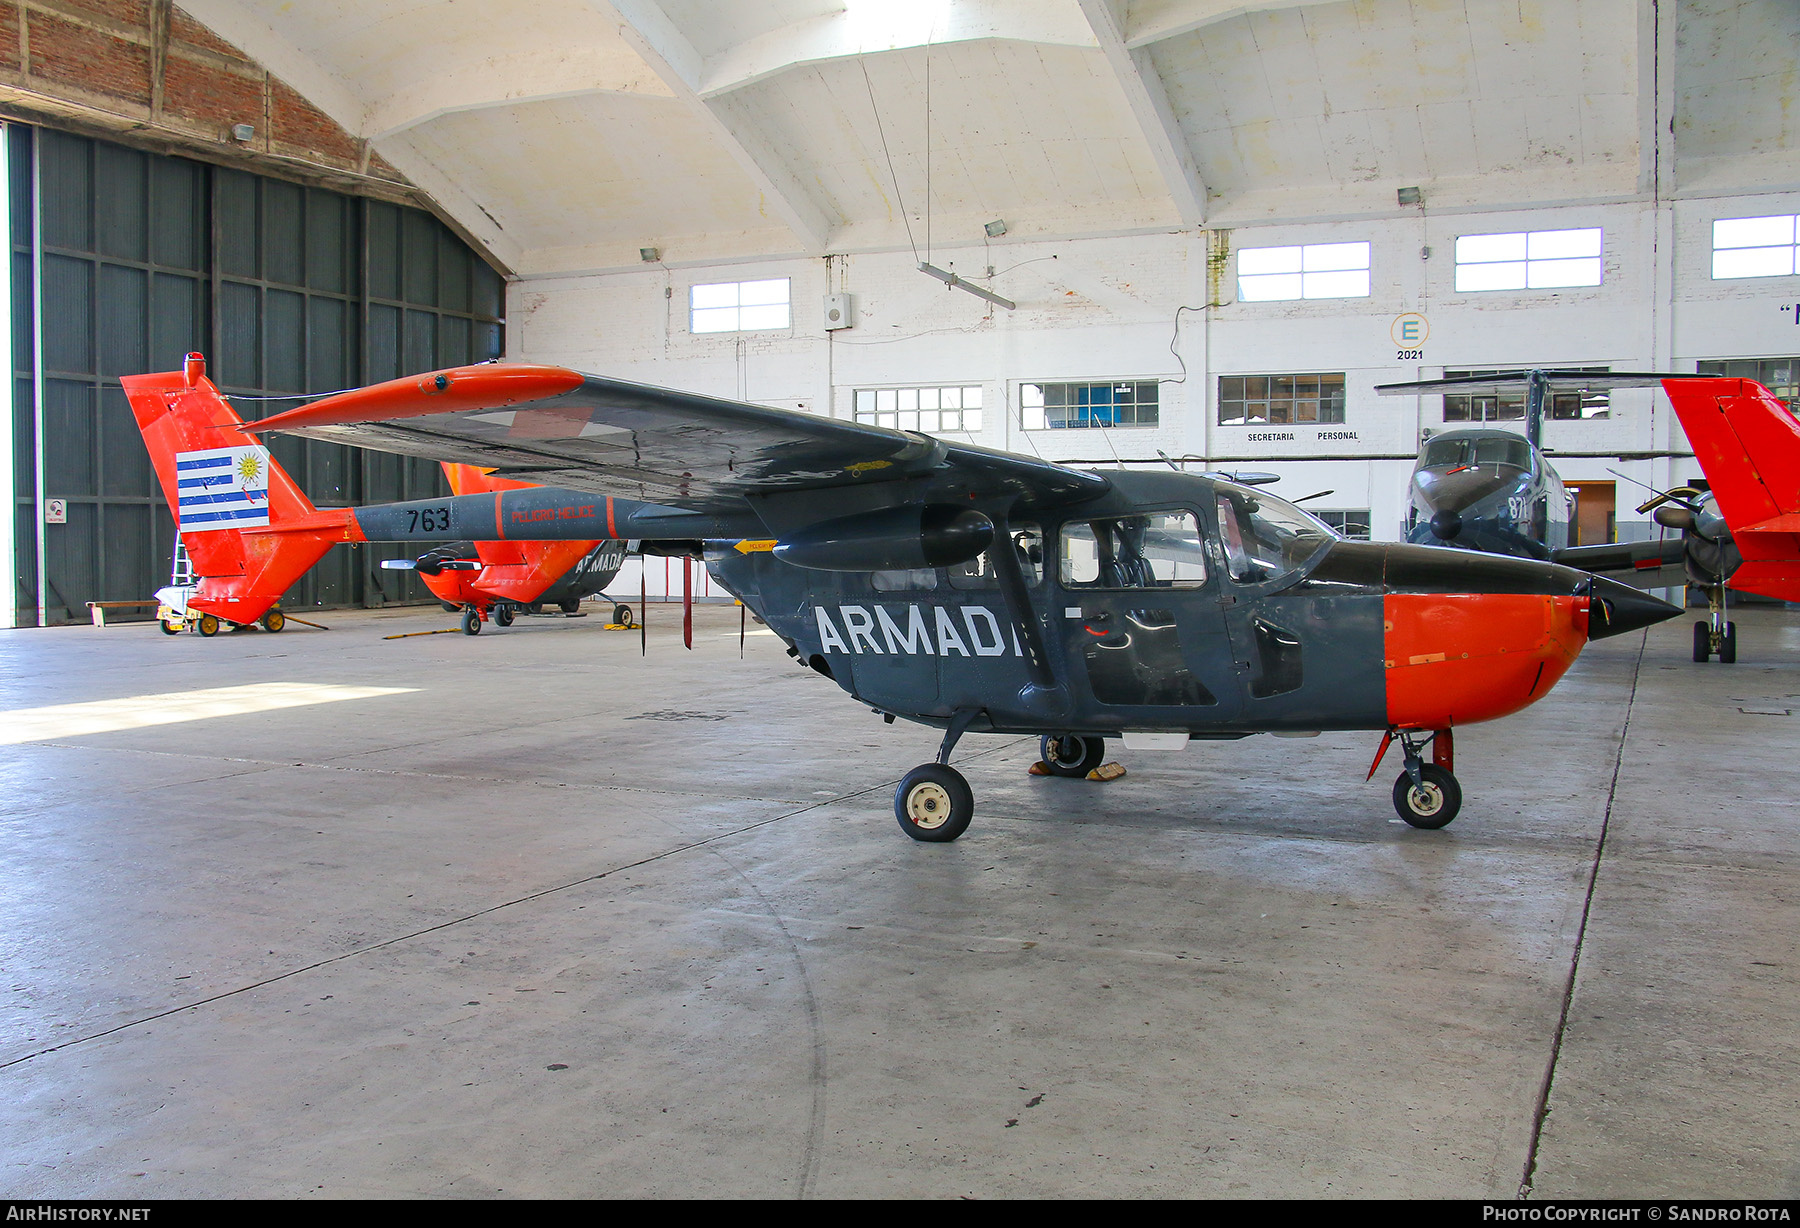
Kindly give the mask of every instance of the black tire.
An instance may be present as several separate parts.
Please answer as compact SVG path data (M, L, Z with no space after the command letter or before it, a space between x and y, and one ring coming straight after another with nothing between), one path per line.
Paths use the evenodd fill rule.
M478 610L472 605L464 608L461 628L464 634L472 636L479 634L481 627L481 621Z
M286 620L284 615L279 609L271 608L264 615L260 621L261 625L266 632L273 633L278 633L284 628Z
M613 613L613 622L628 629L634 626L634 613L630 606L623 604L616 604Z
M1695 663L1703 663L1707 661L1711 654L1710 632L1708 623L1704 621L1698 621L1694 623L1693 642L1693 654L1692 658Z
M172 636L180 634L183 628L181 624L164 620L158 620L160 627L164 634Z
M973 812L972 792L963 776L953 768L933 763L919 766L907 773L898 786L895 797L895 813L902 830L914 840L924 842L949 842L959 837L968 828Z
M1735 622L1727 622L1718 653L1718 661L1723 664L1734 664L1737 658L1737 643Z
M1460 787L1451 773L1434 764L1424 764L1421 770L1422 788L1415 790L1409 773L1402 771L1396 780L1393 791L1393 802L1398 815L1413 827L1434 830L1448 825L1459 812L1462 799Z
M215 615L208 613L200 616L196 623L196 628L201 636L209 638L217 635L221 627L221 620Z
M564 615L573 615L579 611L580 603L579 599L562 600L559 604L559 608Z
M440 604L446 612L455 613L460 611L462 607L455 603L441 600Z
M1059 736L1045 735L1040 742L1040 758L1052 775L1075 778L1084 778L1104 761L1106 751L1104 738L1091 735L1066 734Z
M493 621L499 626L503 628L512 626L514 618L513 610L507 606L496 606L492 613Z
M538 601L524 604L523 610L526 615L536 616L542 614L542 604Z

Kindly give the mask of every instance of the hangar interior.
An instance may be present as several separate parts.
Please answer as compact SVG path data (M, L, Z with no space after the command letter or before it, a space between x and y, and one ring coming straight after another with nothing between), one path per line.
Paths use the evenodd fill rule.
M617 755L709 761L741 782L635 780L508 690L502 649L418 648L406 665L243 644L180 645L170 669L133 665L97 627L48 658L10 638L9 710L174 691L224 664L258 680L348 682L351 661L411 723L445 722L447 739L412 758L390 724L303 707L217 744L19 737L13 878L37 919L71 926L82 956L36 933L7 945L18 968L61 971L88 957L103 991L90 1001L19 974L35 1012L16 1015L0 1072L22 1080L1 1127L14 1190L127 1198L167 1066L234 1043L237 1005L315 1067L348 1120L315 1136L281 1123L310 1104L298 1078L255 1104L264 1050L234 1050L181 1104L180 1153L158 1151L160 1193L1794 1195L1792 790L1778 785L1795 635L1778 610L1739 677L1677 694L1655 659L1667 627L1571 676L1567 707L1474 754L1509 797L1494 846L1426 845L1357 827L1301 756L1239 749L1178 773L1187 798L1251 815L1153 831L1148 816L1183 813L1147 772L1051 832L1021 777L1026 750L994 751L985 768L1006 853L961 847L937 866L869 852L857 808L893 784L874 763L838 764L792 672L736 673L737 617L711 611L711 692L670 663L627 683L618 640L570 633L604 669L582 687L563 677L548 635L522 640L530 695L579 716ZM1399 540L1407 528L1407 482L1422 442L1459 424L1519 424L1523 404L1504 398L1376 395L1375 384L1556 366L1595 374L1594 390L1556 400L1544 449L1573 490L1582 542L1650 539L1647 491L1705 483L1660 391L1606 387L1607 371L1749 374L1800 405L1800 21L1790 0L540 0L506 7L382 0L28 0L0 5L12 379L0 503L13 578L0 627L87 622L86 603L144 598L168 575L175 528L136 433L118 377L178 367L190 350L249 419L302 398L488 358L564 365L606 376L926 433L1060 462L1159 470L1262 469L1354 538ZM471 997L578 992L602 1033L581 1040L580 1090L546 1088L586 1006L473 1025L447 998L379 1017L321 1019L300 986L318 968L359 1004L393 977L426 998L480 964ZM320 508L441 493L436 466L333 444L281 439L271 447ZM288 595L288 606L380 608L429 601L398 546L338 547ZM1062 1115L1016 1155L977 1128L953 1083ZM473 1096L424 1079L425 1064L456 1054L488 1073L540 1039L530 1061ZM140 901L102 920L65 918L35 881L77 893L105 881ZM525 1155L558 1121L597 1114L575 1133L589 1165L567 1176ZM540 895L595 905L617 926L603 938L515 907ZM1361 906L1366 927L1334 966L1301 933ZM164 1026L166 1041L110 1065L102 1092L82 1090L84 1042L112 1054ZM176 931L226 907L237 920L209 934L189 993ZM121 794L178 816L166 832L75 778L144 777ZM616 942L623 967L540 962L547 944ZM420 937L511 907L468 957ZM680 567L635 559L620 591L678 591ZM138 869L107 876L114 839L145 867L196 876L172 895ZM643 1018L596 987L650 968ZM1254 932L1254 986L1207 913ZM1370 748L1341 734L1316 743L1345 780ZM1623 880L1603 880L1602 849L1627 800ZM454 849L442 880L407 858L414 839ZM682 1013L716 982L733 1003L700 1027ZM1109 1002L1113 967L1137 971L1142 1011ZM1194 955L1223 980L1215 998L1170 972ZM412 1139L406 1162L357 1157L359 1139ZM157 929L156 984L119 935ZM873 967L859 972L845 935L884 929ZM754 1071L710 1117L700 1106L708 1082ZM573 814L631 816L600 845ZM778 988L737 955L783 951ZM1122 1079L1141 1100L1153 1139L1107 1087ZM707 856L729 866L731 899L708 895ZM618 1055L641 1028L657 1034L640 1069ZM223 1142L208 1113L242 1112L246 1133ZM1039 894L1074 896L1088 938ZM1256 800L1251 777L1276 778L1294 801ZM497 825L474 834L446 821L471 807ZM424 626L383 609L358 629ZM471 697L422 694L413 670ZM113 815L118 836L83 828L84 813ZM279 983L290 1004L256 1001L251 987Z

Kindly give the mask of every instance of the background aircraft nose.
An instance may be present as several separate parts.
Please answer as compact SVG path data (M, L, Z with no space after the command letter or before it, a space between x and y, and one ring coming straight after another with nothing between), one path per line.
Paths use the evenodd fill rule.
M1591 579L1589 591L1590 599L1588 638L1592 640L1618 635L1676 617L1682 612L1679 607L1645 592L1606 578L1596 576Z

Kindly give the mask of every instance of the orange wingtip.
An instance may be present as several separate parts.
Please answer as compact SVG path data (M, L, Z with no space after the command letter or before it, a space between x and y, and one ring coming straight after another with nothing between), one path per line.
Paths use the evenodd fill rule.
M585 377L568 368L527 364L479 364L402 378L338 394L249 424L248 429L254 432L381 421L441 413L498 408L562 396L581 386Z

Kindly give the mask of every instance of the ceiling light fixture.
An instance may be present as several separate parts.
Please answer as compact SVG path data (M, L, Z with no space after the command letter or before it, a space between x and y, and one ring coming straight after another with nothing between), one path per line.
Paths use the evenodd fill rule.
M984 230L988 238L998 238L1004 236L1008 231L1007 223L1002 219L996 219L985 224Z
M661 260L661 253L659 248L653 247L643 247L639 249L641 260L646 263L655 263Z

